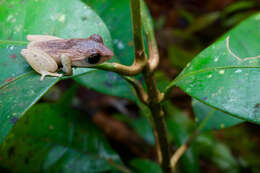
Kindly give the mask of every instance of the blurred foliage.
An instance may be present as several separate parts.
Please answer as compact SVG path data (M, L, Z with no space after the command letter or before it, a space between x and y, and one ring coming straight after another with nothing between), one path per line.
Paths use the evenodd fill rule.
M70 107L71 99L74 95L76 87L71 87L56 104L50 104L44 103L38 104L28 111L19 122L15 126L8 135L5 141L0 146L1 160L0 165L14 172L96 172L102 172L114 169L114 165L121 164L120 158L110 147L106 140L101 133L90 121L90 119L80 116L80 112L75 110Z
M134 169L138 173L163 173L159 165L151 161L147 160L138 159L135 159L131 160L130 164Z

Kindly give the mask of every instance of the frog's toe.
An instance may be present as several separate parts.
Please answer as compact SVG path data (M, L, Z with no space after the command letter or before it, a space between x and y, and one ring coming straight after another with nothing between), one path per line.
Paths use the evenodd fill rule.
M42 74L40 80L41 81L43 81L46 75L44 74Z
M49 75L48 76L62 77L62 74L49 72L44 71L46 72L41 72L41 78L40 79L41 81L44 80L45 76Z

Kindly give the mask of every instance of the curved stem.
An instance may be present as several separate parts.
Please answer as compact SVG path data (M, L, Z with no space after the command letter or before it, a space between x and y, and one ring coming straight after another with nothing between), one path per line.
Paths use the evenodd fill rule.
M134 48L135 56L133 65L129 66L124 65L116 63L105 63L95 66L97 68L101 69L115 72L122 75L127 75L132 76L137 74L141 72L146 64L147 64L147 58L145 52L144 41L142 31L141 11L140 10L140 0L130 0L131 10L132 24L133 30Z
M148 102L148 96L146 92L145 92L143 87L141 83L133 78L132 77L124 76L122 77L127 80L130 84L132 84L135 89L135 90L137 94L137 95L141 101L145 104L149 103Z
M90 67L91 68L96 68L104 70L109 71L115 72L121 75L125 75L132 76L139 74L143 69L146 63L146 61L139 61L137 64L136 60L133 65L129 66L124 65L117 63L106 63L100 64L96 66Z
M148 44L149 58L148 62L150 67L149 67L151 72L153 72L157 67L159 63L159 53L155 37L153 29L152 22L148 16L143 1L141 1L141 2L142 20L146 37L147 39Z
M181 157L188 149L191 144L196 136L198 135L198 131L196 130L188 139L185 143L180 146L174 153L170 160L170 163L171 167L173 173L175 169L175 168L177 164L177 163Z

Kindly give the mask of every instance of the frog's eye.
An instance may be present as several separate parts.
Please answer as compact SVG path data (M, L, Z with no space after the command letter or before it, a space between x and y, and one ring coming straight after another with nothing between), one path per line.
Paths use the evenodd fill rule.
M87 63L92 64L97 64L100 60L101 59L101 55L99 54L93 54L91 55L87 58L85 60Z

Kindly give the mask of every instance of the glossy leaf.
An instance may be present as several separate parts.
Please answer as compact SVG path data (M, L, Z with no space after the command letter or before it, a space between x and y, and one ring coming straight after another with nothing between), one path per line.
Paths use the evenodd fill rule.
M239 119L230 115L213 108L204 104L200 102L195 99L192 100L192 105L197 122L198 126L205 118L207 118L206 122L200 130L202 131L209 130L214 130L221 129L233 126L238 124L244 122L244 120Z
M227 48L226 41L227 37L230 36L230 49L238 56L242 58L260 55L259 48L260 32L259 34L260 24L260 14L258 13L240 24L235 28L223 36L200 54L191 62L177 78L174 82L186 92L200 101L239 118L256 123L260 123L260 96L258 90L260 86L260 79L259 77L260 73L259 58L242 60L241 61L230 54Z
M44 81L40 82L40 76L30 68L28 64L21 55L20 52L22 48L26 47L27 42L25 40L27 34L46 34L58 36L64 38L80 37L85 38L94 33L100 34L103 38L106 45L111 48L112 47L110 34L105 25L95 12L83 3L78 0L74 1L66 0L62 3L58 1L48 0L27 0L25 1L12 0L8 1L0 1L0 8L0 67L2 74L0 77L0 144L13 125L13 120L17 120L22 115L51 87L60 80L55 77L46 77ZM74 75L81 75L93 70L94 69L80 68L74 68ZM84 18L88 16L87 20Z
M88 118L85 118L76 111L65 104L47 104L43 103L35 106L27 112L15 126L6 138L6 140L0 145L1 165L15 172L81 172L79 173L88 172L105 172L115 168L109 163L117 164L121 164L120 158L110 147L100 131L92 124L90 123Z

